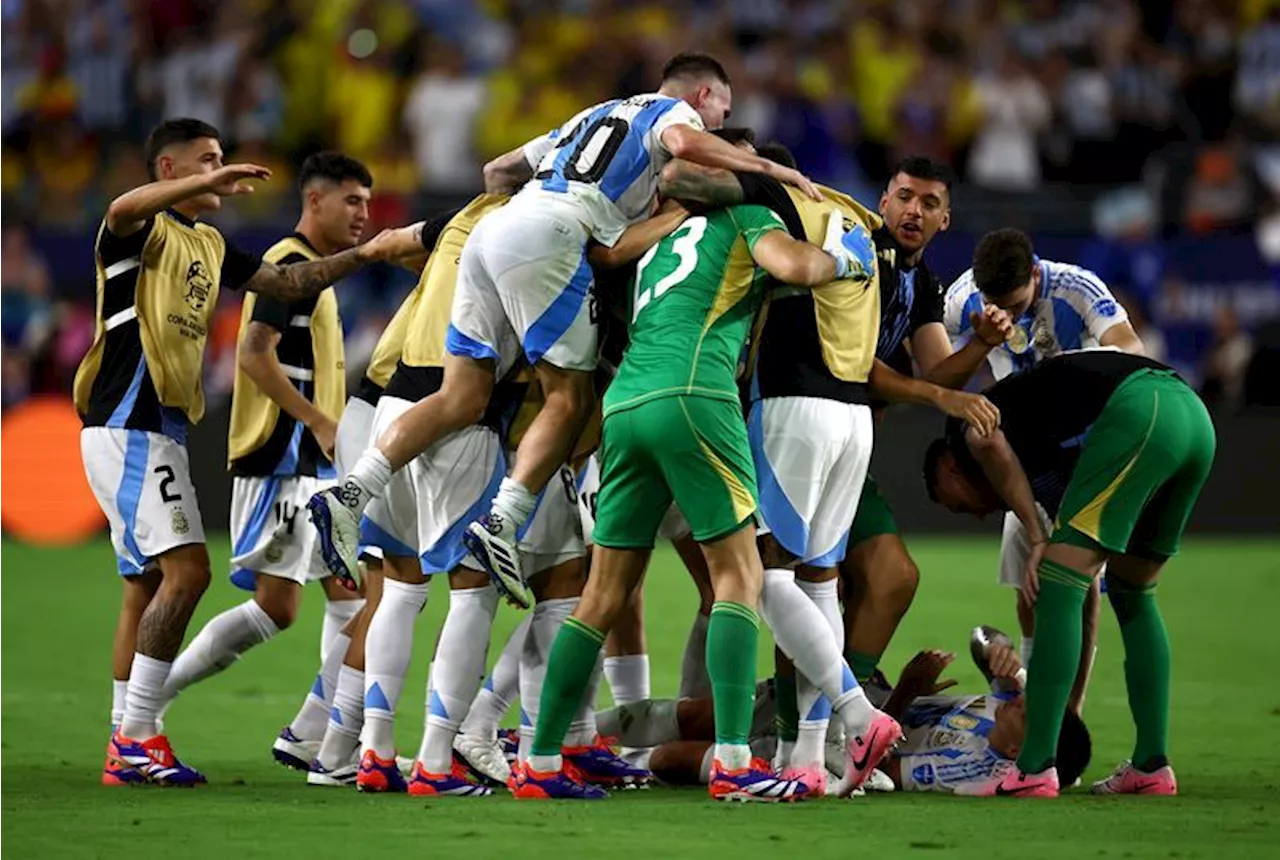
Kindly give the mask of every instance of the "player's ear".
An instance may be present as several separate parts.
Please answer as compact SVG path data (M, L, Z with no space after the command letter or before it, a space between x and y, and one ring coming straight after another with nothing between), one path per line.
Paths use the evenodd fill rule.
M174 160L172 155L161 155L156 158L156 175L158 179L165 180L174 178Z
M883 216L886 214L887 206L889 199L889 193L887 189L882 194L879 200L878 209L879 213Z
M945 231L949 228L951 221L951 211L948 205L944 213L940 223L939 230L940 232Z

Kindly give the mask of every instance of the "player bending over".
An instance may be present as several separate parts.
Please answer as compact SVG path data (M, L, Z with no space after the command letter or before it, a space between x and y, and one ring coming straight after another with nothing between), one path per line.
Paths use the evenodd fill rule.
M1016 765L992 774L977 793L1056 797L1061 777L1055 766L1055 750L1080 658L1084 599L1106 564L1107 595L1119 620L1125 652L1125 679L1137 734L1133 757L1092 788L1095 793L1176 794L1176 780L1167 759L1170 671L1169 640L1153 594L1163 565L1177 552L1188 518L1211 468L1216 443L1213 425L1200 398L1170 368L1143 357L1110 350L1068 353L1045 361L1035 369L1000 381L987 392L1005 416L1002 431L983 439L957 422L949 422L947 436L930 446L924 474L931 497L951 510L980 516L1003 508L1012 511L1026 528L1032 546L1021 591L1028 605L1034 605L1037 643L1030 665L1027 692L1027 735ZM1053 528L1046 529L1036 503L1054 515Z
M359 518L370 501L380 495L394 472L445 435L481 419L495 385L523 355L534 368L547 400L524 438L511 475L503 479L490 508L465 527L467 546L506 597L524 609L531 605L517 550L517 534L531 514L537 495L564 462L591 413L598 338L588 298L593 281L586 257L588 239L612 247L628 225L649 215L660 169L673 155L714 166L769 173L813 191L804 176L742 150L702 130L720 128L731 107L729 80L721 65L706 55L684 54L667 63L659 92L606 102L579 113L562 126L485 166L487 188L512 192L524 186L508 206L478 226L462 254L440 390L416 405L385 431L336 489L313 497L312 512L328 565L337 573L349 575L355 567Z

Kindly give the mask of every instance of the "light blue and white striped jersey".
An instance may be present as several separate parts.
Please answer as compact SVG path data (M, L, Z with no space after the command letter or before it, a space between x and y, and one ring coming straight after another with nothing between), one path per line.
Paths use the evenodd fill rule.
M684 124L699 130L705 128L700 117L687 101L654 93L608 101L582 111L559 128L524 145L525 158L535 170L534 177L511 203L556 201L570 205L595 241L612 246L628 225L648 216L657 187L659 173L672 156L661 143L661 135L670 126Z
M953 792L961 784L984 780L991 775L996 765L1004 759L990 747L988 736L995 724L996 709L1011 698L1011 694L991 693L986 695L960 697L940 696L917 698L908 708L902 723L905 739L893 754L898 759L902 791L932 791Z
M989 352L987 361L995 380L1030 369L1045 359L1070 350L1096 348L1104 332L1116 324L1127 322L1127 313L1114 298L1106 285L1092 272L1075 265L1036 259L1041 275L1039 294L1027 310L1015 323L1014 336L1001 346ZM948 288L945 301L944 322L954 349L962 347L972 335L970 313L981 312L984 301L969 268Z

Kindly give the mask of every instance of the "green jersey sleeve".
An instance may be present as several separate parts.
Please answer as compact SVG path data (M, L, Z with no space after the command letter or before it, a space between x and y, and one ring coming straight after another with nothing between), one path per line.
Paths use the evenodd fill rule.
M779 216L770 209L759 205L735 205L728 210L734 222L747 244L749 250L754 251L755 245L761 237L774 230L786 230L785 225Z

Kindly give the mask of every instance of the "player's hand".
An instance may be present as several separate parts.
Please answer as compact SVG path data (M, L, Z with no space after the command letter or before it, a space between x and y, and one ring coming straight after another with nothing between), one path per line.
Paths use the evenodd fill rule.
M984 306L981 312L975 311L970 314L970 323L975 335L986 345L993 348L1001 345L1011 336L1013 328L1013 321L1007 312L993 305L988 304Z
M1045 538L1032 543L1020 591L1020 597L1025 607L1032 608L1036 605L1039 589L1038 570L1048 545L1048 540Z
M1001 416L998 407L983 395L947 389L940 395L939 408L948 416L961 419L975 429L980 436L985 437L989 436L999 428Z
M252 179L265 180L270 178L272 172L267 168L259 165L247 163L237 163L224 166L210 173L206 181L209 190L221 196L228 196L251 193L255 190L246 180Z
M986 654L989 668L993 678L997 680L1018 681L1023 666L1019 653L1012 647L1002 643L994 643L988 646Z
M870 280L874 276L877 263L874 241L865 226L855 223L846 229L845 219L839 209L833 208L829 214L822 249L836 259L836 279Z
M796 187L809 198L815 201L821 201L823 197L815 184L804 175L797 170L770 162L768 162L770 175L782 182Z
M423 224L419 223L393 229L384 229L371 239L359 247L362 255L368 261L391 261L422 254L423 250L422 239Z
M319 419L308 425L308 429L316 440L326 458L333 462L336 442L337 423L327 415L322 415Z
M955 654L938 650L926 650L918 653L904 668L897 685L911 690L914 696L926 696L935 695L957 684L956 679L938 680L940 675L955 658Z

